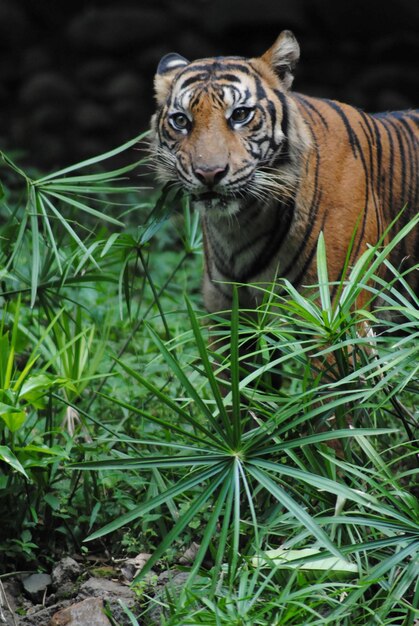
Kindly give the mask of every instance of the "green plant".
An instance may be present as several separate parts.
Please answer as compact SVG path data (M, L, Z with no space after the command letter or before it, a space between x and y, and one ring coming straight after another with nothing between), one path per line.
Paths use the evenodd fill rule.
M352 585L343 583L317 582L299 584L296 575L292 575L286 580L277 577L277 571L274 569L268 573L243 565L237 573L233 586L224 585L222 578L218 583L215 593L210 593L213 585L210 577L197 577L191 586L179 590L168 588L165 597L157 599L162 606L161 624L167 626L177 626L190 624L214 626L227 625L248 626L269 624L273 626L297 624L313 624L334 623L327 620L327 615L339 602L339 597L346 594ZM147 625L147 611L143 616ZM151 601L150 608L154 607Z
M54 224L56 221L81 251L83 255L76 273L79 272L87 259L97 266L93 253L97 246L96 242L87 246L76 231L71 219L66 218L64 212L60 210L60 205L78 211L115 226L123 226L122 222L91 206L96 202L100 205L102 198L111 194L124 194L138 190L138 187L122 187L120 183L123 176L137 168L143 161L138 161L112 171L71 175L79 170L94 166L131 148L144 138L144 134L111 151L65 168L55 173L35 179L31 178L4 153L0 151L0 157L7 166L26 183L26 203L15 238L6 241L8 245L4 246L5 269L22 272L21 255L26 256L28 247L28 236L31 242L30 274L23 277L30 283L31 305L34 305L39 286L45 287L52 262L56 275L65 276L61 246L62 241L61 237L57 239ZM92 200L88 203L83 199L87 197Z
M177 516L174 525L143 570L143 575L155 564L169 546L205 507L210 507L210 513L191 575L196 574L217 533L218 549L212 549L216 570L227 559L230 576L234 576L238 565L243 532L250 533L252 546L261 547L261 538L259 529L261 514L269 506L287 520L288 532L314 539L316 545L337 556L341 556L344 542L339 549L324 530L326 524L335 525L327 513L341 502L351 503L361 510L381 510L394 517L394 509L373 498L367 488L368 476L363 474L352 485L337 479L337 469L342 463L325 452L321 445L332 440L351 441L360 463L373 449L366 437L388 436L396 430L377 428L375 422L383 407L382 380L383 360L367 348L369 339L358 335L356 330L365 319L363 312L351 313L351 306L389 250L389 246L374 260L378 249L371 249L353 269L333 313L330 300L322 286L319 305L287 286L292 298L284 301L273 300L279 325L269 325L269 334L276 333L276 348L280 347L285 353L240 379L240 323L236 297L229 328L231 340L228 364L230 372L229 393L223 397L196 315L187 301L187 309L200 360L193 368L204 376L210 395L206 398L171 350L167 348L155 332L149 330L162 355L186 393L186 401L174 400L145 377L119 360L124 371L154 394L177 418L176 424L125 402L118 401L119 405L161 426L164 432L173 434L172 441L164 443L158 439L137 441L139 446L168 447L170 455L146 455L136 458L119 454L116 459L76 465L79 469L100 470L128 469L135 470L179 468L181 476L172 486L91 535L89 539L96 539L129 523L156 507L183 494L192 494L186 513ZM314 350L320 355L330 352L336 355L337 365L345 359L346 365L338 381L322 380L321 371L315 385L288 395L279 404L277 399L252 387L251 383L261 378L264 370L301 358ZM319 419L324 425L335 414L342 427L324 432L313 431L313 426ZM323 242L320 237L318 253L319 281L323 284L327 277ZM384 371L400 374L402 358L392 359L388 354ZM343 428L349 419L360 423L367 415L373 427ZM417 346L405 349L403 367L410 362ZM362 359L352 358L347 349L349 343L353 349L362 349ZM336 516L336 531L346 521ZM315 510L312 504L313 500L323 504ZM175 435L186 443L174 443ZM353 360L354 372L348 365L349 359ZM356 460L353 452L348 461ZM320 467L326 457L326 467Z
M281 294L260 284L261 304L256 312L239 310L236 299L233 310L210 320L196 312L200 286L200 235L197 216L173 189L143 192L121 179L135 172L114 167L108 174L98 169L124 147L46 177L26 174L3 154L3 201L0 205L0 296L3 307L0 319L0 460L1 554L7 566L43 562L63 550L109 550L114 556L155 550L147 568L172 568L189 542L201 543L186 586L154 600L166 604L162 619L168 624L324 624L362 626L372 619L384 624L413 626L418 610L418 564L419 514L413 484L417 474L417 301L402 273L388 264L388 252L417 222L417 218L387 246L371 248L337 285L329 285L324 242L320 236L318 249L319 285L301 294L284 281ZM379 301L378 310L356 310L356 300L362 289ZM292 563L277 562L270 557L279 545L283 554L296 556ZM379 275L383 263L394 277L388 285ZM379 313L402 312L404 317L381 321ZM65 428L64 416L74 418L74 428ZM80 545L88 533L93 542Z
M126 180L145 159L106 172L101 169L112 158L132 149L141 140L141 136L116 149L47 176L31 175L18 166L4 153L0 153L0 175L3 180L0 208L0 301L4 305L0 323L0 394L0 504L3 522L1 530L2 554L22 561L53 552L59 544L79 547L80 538L98 520L106 520L119 514L135 497L137 488L147 489L143 479L127 481L123 471L109 476L99 485L94 474L70 472L64 462L68 458L94 458L105 453L124 437L124 430L135 428L125 416L118 425L114 410L110 411L97 392L116 388L113 354L134 356L144 350L141 331L144 320L157 312L169 335L175 327L167 317L176 278L200 247L197 217L191 215L188 203L182 202L184 226L180 224L178 253L169 252L169 244L175 237L160 236L160 272L150 271L151 238L158 232L162 234L175 200L168 188L159 198L157 193L144 195ZM133 392L119 378L117 391L123 397ZM122 542L120 550L129 549ZM108 427L113 419L116 428ZM150 528L144 535L153 534Z
M16 363L20 345L25 345L25 334L22 330L23 325L21 304L19 298L15 306L5 307L0 320L0 459L2 466L0 473L1 503L5 513L2 520L2 535L0 539L4 554L8 555L20 552L29 557L33 557L33 549L37 547L33 542L31 530L38 518L34 497L34 488L39 491L35 499L44 497L48 498L48 479L53 465L68 458L67 450L50 439L37 433L35 424L42 419L41 415L47 409L51 392L63 385L64 380L49 373L39 371L36 367L42 344L51 329L52 324L47 328L39 341L26 356L26 361L20 369ZM18 531L16 536L7 541L3 534L13 527Z

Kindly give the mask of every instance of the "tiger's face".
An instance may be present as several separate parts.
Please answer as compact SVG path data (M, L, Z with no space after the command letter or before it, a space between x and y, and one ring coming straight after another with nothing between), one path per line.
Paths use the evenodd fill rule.
M258 59L246 59L239 57L220 57L197 60L191 63L177 54L166 55L159 64L155 80L158 109L152 121L152 147L159 177L164 181L180 185L202 209L217 209L227 215L235 214L249 197L267 201L278 191L290 186L292 164L289 141L288 107L285 100L285 93L292 81L291 71L299 55L298 45L292 34L285 30L271 49Z

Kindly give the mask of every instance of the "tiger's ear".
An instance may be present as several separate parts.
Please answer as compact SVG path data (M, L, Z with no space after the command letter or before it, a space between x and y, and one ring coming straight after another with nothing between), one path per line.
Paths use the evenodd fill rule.
M188 65L189 61L177 53L169 53L162 57L158 65L154 81L155 94L158 104L164 104L169 93L171 85L175 76L180 69Z
M292 32L288 30L283 30L273 45L262 55L262 59L272 68L279 77L286 88L290 89L293 79L293 71L300 55L300 48L298 43Z

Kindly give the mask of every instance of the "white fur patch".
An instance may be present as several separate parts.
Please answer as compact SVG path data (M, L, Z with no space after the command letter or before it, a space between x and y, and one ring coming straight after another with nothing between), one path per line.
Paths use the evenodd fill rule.
M184 61L180 59L174 59L165 64L167 65L165 66L166 70L171 70L177 67L182 67L187 65L188 64Z
M281 128L280 123L279 125L278 123L274 129L274 139L276 144L278 145L283 142L283 141L285 138L285 136Z

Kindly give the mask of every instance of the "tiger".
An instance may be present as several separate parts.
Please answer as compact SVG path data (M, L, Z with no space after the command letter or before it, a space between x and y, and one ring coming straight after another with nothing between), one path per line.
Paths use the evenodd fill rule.
M399 231L418 211L419 150L418 145L419 110L367 114L356 107L333 100L307 96L291 90L294 70L300 55L300 47L292 32L286 29L261 57L226 56L203 58L191 62L177 53L166 54L159 62L154 82L157 107L151 121L151 151L159 179L181 189L190 197L191 205L201 213L204 249L203 300L210 314L228 310L232 303L233 284L240 284L240 306L254 308L260 303L261 286L284 277L298 290L317 283L316 251L319 234L323 232L326 244L329 281L334 290L341 279L348 248L352 245L350 258L352 265L370 245L387 241L394 231L384 236L393 220L404 209L394 228ZM391 252L390 261L397 268L407 269L417 263L418 235L414 230ZM417 271L408 275L412 288L418 293Z

